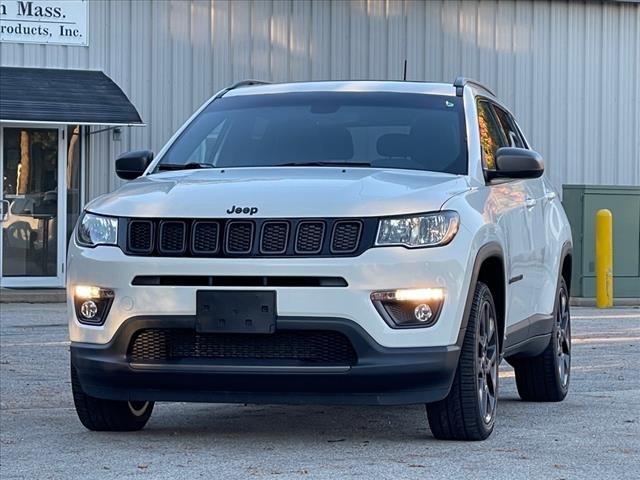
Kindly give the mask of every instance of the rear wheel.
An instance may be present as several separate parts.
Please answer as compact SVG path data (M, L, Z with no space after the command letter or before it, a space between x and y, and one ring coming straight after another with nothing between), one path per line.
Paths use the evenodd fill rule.
M570 378L571 356L571 329L569 299L568 291L565 280L561 278L556 298L556 305L554 315L554 323L551 338L549 344L542 354L532 358L518 359L514 364L515 375L518 392L522 399L528 401L554 402L563 400L568 393Z
M87 429L95 431L134 431L142 429L149 420L154 406L154 402L142 401L120 401L101 399L86 394L82 389L76 370L72 364L71 369L72 390L75 408L80 421Z
M428 421L433 434L437 439L458 440L483 440L490 435L494 427L498 393L498 379L499 347L496 310L491 292L485 283L478 282L475 289L471 310L460 357L454 380L450 392L444 400L427 405Z

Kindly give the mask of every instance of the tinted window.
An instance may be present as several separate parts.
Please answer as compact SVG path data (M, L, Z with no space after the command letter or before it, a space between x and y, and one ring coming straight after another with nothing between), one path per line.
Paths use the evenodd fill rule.
M428 170L456 174L467 174L467 158L464 113L461 98L420 94L366 92L362 93L343 92L337 93L320 92L238 96L216 99L192 122L169 149L159 166L195 163L221 167L274 166L328 162L343 164L369 164L373 167Z
M501 126L505 137L510 147L526 148L524 141L519 132L511 116L505 111L496 105L494 105L494 110Z
M495 154L498 148L506 146L500 127L492 113L490 104L485 101L478 101L477 108L480 137L482 151L483 165L485 169L495 169Z

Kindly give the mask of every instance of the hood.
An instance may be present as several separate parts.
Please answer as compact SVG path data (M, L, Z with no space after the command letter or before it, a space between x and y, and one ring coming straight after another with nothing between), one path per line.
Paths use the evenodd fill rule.
M410 170L357 168L311 167L243 168L191 170L168 172L142 177L126 184L114 192L97 198L87 206L87 210L107 215L135 217L192 218L259 217L359 217L407 214L439 210L442 204L452 196L469 188L467 177L439 173ZM242 209L240 213L230 213L233 207Z

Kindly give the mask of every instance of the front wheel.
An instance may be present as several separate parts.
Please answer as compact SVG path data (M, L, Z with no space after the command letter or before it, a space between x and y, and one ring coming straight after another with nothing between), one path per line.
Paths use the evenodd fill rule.
M568 291L565 280L561 277L556 298L556 305L554 315L554 323L550 341L546 349L539 355L532 358L518 359L514 364L515 375L518 392L522 400L528 401L549 402L562 401L568 393L570 377L571 357L571 329L569 299Z
M88 429L94 431L134 431L142 429L149 420L154 406L154 402L142 401L119 401L102 399L90 396L83 391L75 368L71 365L72 392L76 411L81 423Z
M484 440L490 435L494 427L498 393L498 380L499 346L496 309L491 292L486 284L478 282L475 289L471 310L458 365L450 392L444 400L427 405L427 414L430 428L435 438L450 440Z

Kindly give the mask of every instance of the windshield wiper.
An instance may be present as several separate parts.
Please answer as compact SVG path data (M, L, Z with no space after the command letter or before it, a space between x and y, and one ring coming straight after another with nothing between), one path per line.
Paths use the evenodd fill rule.
M159 171L182 170L197 169L201 169L214 168L214 166L210 164L204 163L191 162L186 164L159 164L157 168Z
M277 164L273 166L277 166L330 166L341 166L364 167L371 167L371 164L367 162L332 162L314 161L312 162L293 162L281 164Z

